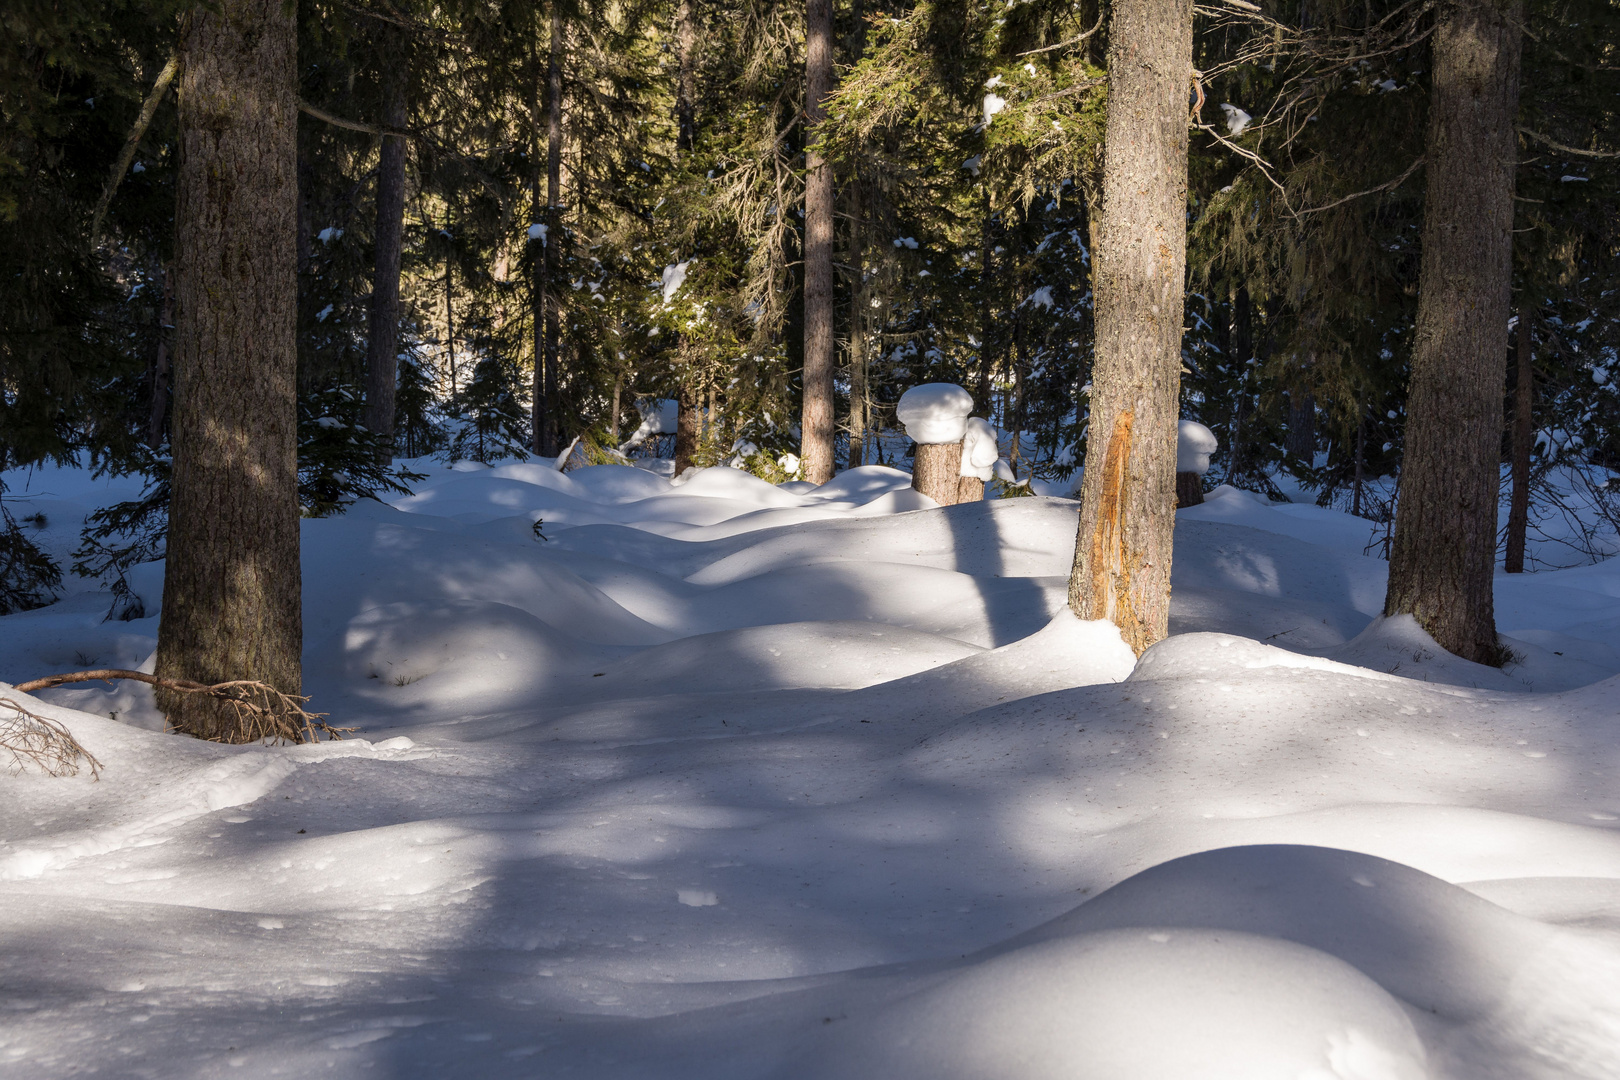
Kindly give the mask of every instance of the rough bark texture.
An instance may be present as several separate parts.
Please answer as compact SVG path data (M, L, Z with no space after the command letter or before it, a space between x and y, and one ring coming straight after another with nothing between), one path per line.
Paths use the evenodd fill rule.
M807 153L805 202L803 395L800 456L804 479L817 485L829 481L835 473L834 378L836 363L833 281L834 212L834 167L819 154ZM814 138L825 115L823 104L832 87L832 0L806 0L806 99L807 140Z
M195 9L181 43L180 152L176 230L178 270L172 497L156 674L208 683L255 678L293 695L300 691L301 622L295 395L296 223L296 39L293 9L281 0L221 0L216 7ZM232 712L220 702L159 691L158 702L176 728L206 738L230 738Z
M943 506L953 505L957 500L960 476L961 443L917 445L914 460L912 487Z
M1068 603L1081 619L1111 619L1137 654L1167 635L1174 509L1180 351L1184 298L1188 116L1192 29L1190 0L1122 0L1114 6L1109 38L1109 93L1102 215L1094 258L1096 344L1082 508Z
M1504 569L1508 573L1524 572L1526 535L1528 524L1528 495L1530 462L1533 440L1533 357L1532 310L1527 303L1519 310L1515 370L1515 408L1511 438L1511 497L1506 539Z
M1203 481L1201 473L1189 472L1176 472L1175 477L1176 509L1199 505L1204 502Z
M985 482L975 477L959 477L957 488L954 500L955 503L962 503L984 501Z
M676 44L678 55L678 66L676 90L677 153L689 153L695 145L695 54L697 39L697 0L680 0L676 17Z
M1510 298L1514 177L1522 0L1472 0L1442 4L1435 31L1420 294L1409 394L1405 460L1391 552L1385 615L1412 614L1441 647L1471 661L1496 664L1501 659L1494 624L1492 585L1495 555L1503 386Z
M399 290L405 190L406 141L403 137L384 136L381 144L376 190L374 239L374 276L368 316L368 347L365 392L364 425L382 437L385 460L391 459L394 431L400 310ZM387 127L404 128L407 118L405 64L397 63L385 74L383 121Z
M1286 454L1310 466L1314 464L1316 438L1315 425L1315 415L1316 409L1314 397L1308 390L1294 389L1288 392L1289 405L1284 447Z

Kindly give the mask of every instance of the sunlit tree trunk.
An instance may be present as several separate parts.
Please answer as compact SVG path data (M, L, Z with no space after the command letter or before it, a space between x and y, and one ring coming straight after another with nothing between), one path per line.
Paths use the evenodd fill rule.
M1167 635L1174 514L1178 399L1185 274L1188 101L1191 74L1192 10L1191 0L1122 0L1113 7L1108 60L1109 95L1102 213L1094 259L1096 346L1080 523L1069 589L1069 605L1080 618L1113 621L1137 654Z
M1391 552L1385 615L1412 614L1443 649L1478 663L1499 663L1501 654L1495 631L1492 587L1495 559L1503 385L1510 304L1513 208L1522 0L1469 0L1441 5L1435 28L1420 292L1408 403L1405 460Z
M800 456L804 479L817 485L829 481L835 473L834 378L836 363L833 272L834 220L834 172L832 164L815 151L809 151L806 158L804 281L804 350ZM831 90L833 73L832 0L806 0L806 99L807 141L815 138L826 115L823 103Z
M178 324L176 338L172 498L156 674L210 683L255 678L294 695L300 691L301 617L296 445L296 26L293 8L282 0L221 0L191 12L180 46L180 161L176 217ZM158 691L158 703L176 728L208 739L232 739L234 711L217 699Z

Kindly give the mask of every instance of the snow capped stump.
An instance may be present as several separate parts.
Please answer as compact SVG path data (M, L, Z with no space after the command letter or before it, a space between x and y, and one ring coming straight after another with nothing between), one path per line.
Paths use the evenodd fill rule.
M1181 419L1178 428L1176 489L1176 508L1181 508L1200 504L1204 501L1203 494L1202 477L1209 469L1211 455L1218 447L1218 441L1209 428L1196 421Z
M966 422L965 434L962 441L956 502L982 501L984 495L984 484L994 476L995 466L1000 456L995 430L987 421L971 416Z
M973 403L971 395L957 384L931 383L913 387L902 395L896 409L898 419L908 435L917 445L913 474L913 488L943 506L957 503L963 440Z

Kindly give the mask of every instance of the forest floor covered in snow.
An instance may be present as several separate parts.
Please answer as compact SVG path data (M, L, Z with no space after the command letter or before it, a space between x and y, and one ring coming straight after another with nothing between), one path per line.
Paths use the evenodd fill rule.
M1077 504L1042 496L933 508L896 471L869 466L812 489L710 468L679 487L640 469L421 464L431 475L411 496L304 523L305 693L352 737L319 745L230 747L165 734L143 686L4 694L64 722L102 763L101 778L0 775L0 1076L487 1078L1261 1080L1614 1080L1620 1064L1620 563L1497 579L1497 619L1519 659L1504 672L1446 657L1409 621L1377 619L1386 578L1360 518L1225 490L1177 516L1172 636L1136 661L1108 624L1078 622L1064 607ZM0 620L0 675L13 682L85 667L151 664L162 578L157 563L131 575L149 618L103 621L112 598L94 590ZM44 514L40 540L65 554L86 512L134 492L75 470L7 475L13 512Z

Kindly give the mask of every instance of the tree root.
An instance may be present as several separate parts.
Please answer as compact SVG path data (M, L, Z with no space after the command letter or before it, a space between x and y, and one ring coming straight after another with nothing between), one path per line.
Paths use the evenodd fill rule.
M298 743L319 741L322 737L341 740L343 734L356 729L333 727L324 721L325 713L313 713L304 708L308 697L284 693L263 682L252 680L235 680L210 685L188 680L167 678L125 669L101 669L55 675L20 684L15 687L19 692L32 692L71 683L125 679L180 693L199 693L227 702L235 713L236 729L214 741L243 744L267 739Z

